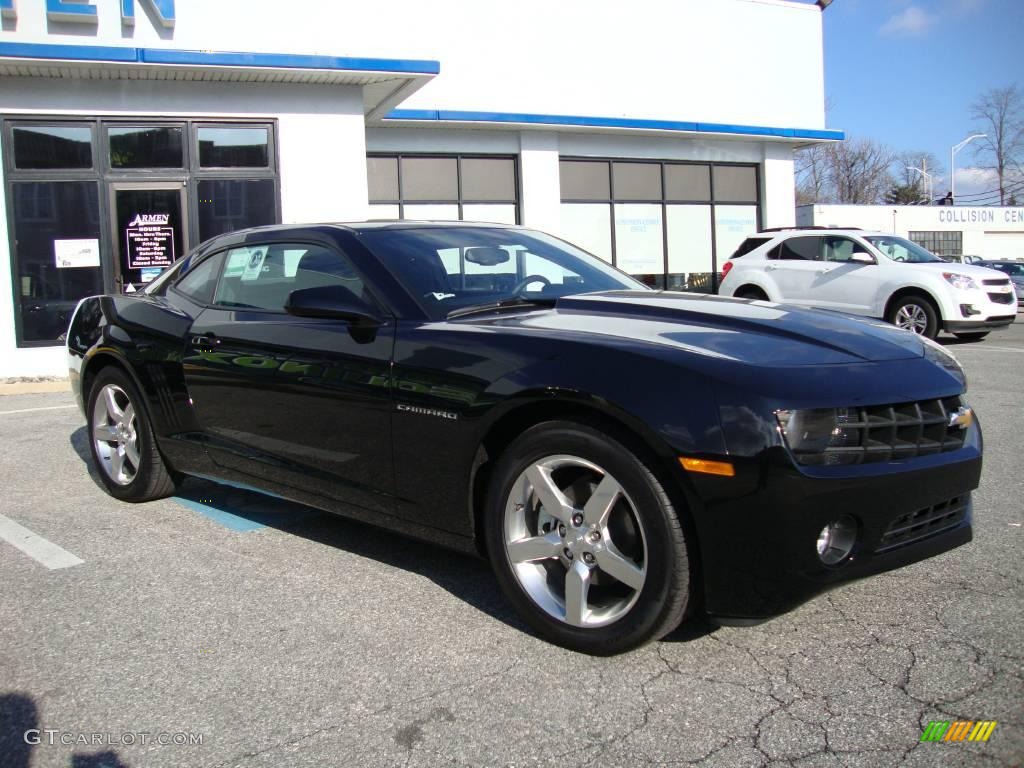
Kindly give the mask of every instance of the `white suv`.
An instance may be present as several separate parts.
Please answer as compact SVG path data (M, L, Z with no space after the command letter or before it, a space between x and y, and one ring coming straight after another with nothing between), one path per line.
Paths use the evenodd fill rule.
M968 264L951 264L905 238L894 235L850 229L816 228L768 230L747 238L725 264L718 294L821 308L884 319L898 326L933 339L941 328L965 339L982 339L991 329L1005 327L1015 321L1017 299L1010 279L998 271Z

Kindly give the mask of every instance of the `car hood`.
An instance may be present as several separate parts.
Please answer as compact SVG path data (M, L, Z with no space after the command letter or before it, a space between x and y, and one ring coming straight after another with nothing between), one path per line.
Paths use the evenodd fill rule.
M910 332L836 312L799 308L787 305L714 296L655 291L611 291L560 298L553 309L499 317L486 321L474 317L472 323L557 333L562 337L656 350L674 355L681 352L768 367L823 365L922 358L925 344Z
M917 269L925 269L937 272L947 272L965 275L978 281L996 279L1010 279L1007 274L991 268L975 265L951 262L926 262L924 263L916 263L907 265Z

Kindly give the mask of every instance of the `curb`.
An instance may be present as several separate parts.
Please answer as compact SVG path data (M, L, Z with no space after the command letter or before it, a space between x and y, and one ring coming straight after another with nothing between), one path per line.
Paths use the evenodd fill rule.
M49 393L71 393L69 379L54 379L38 381L29 380L21 381L16 380L0 382L0 396Z

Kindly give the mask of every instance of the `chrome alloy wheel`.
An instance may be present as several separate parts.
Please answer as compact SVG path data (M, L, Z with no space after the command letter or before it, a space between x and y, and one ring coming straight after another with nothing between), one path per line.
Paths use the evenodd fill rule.
M92 432L97 455L104 471L117 485L126 486L133 481L140 467L140 455L136 415L134 407L124 390L115 384L107 384L100 391L93 406Z
M537 606L556 619L575 627L592 628L609 625L628 613L638 599L647 575L647 548L644 530L634 504L614 477L596 464L575 456L554 454L534 462L517 477L506 501L504 516L505 553L519 584Z
M924 309L920 306L916 304L906 304L897 311L894 318L894 324L898 327L912 332L919 335L924 333L928 324L928 317Z

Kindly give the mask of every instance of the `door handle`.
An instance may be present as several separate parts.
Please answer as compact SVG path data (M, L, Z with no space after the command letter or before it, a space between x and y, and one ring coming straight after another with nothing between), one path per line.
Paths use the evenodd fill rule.
M765 271L773 271L778 268L776 267L778 266L771 264L769 264L765 266Z

